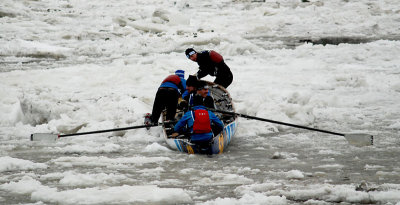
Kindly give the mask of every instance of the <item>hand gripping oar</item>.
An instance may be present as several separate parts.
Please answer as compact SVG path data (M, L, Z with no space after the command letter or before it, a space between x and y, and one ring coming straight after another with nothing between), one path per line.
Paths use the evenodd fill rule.
M235 115L246 118L251 119L263 121L272 123L284 125L298 128L310 130L329 134L342 136L351 144L357 146L366 146L373 145L373 136L369 134L354 133L352 134L344 134L330 131L313 128L304 126L298 125L272 120L247 115L233 112L224 111L220 110L210 109L212 111L221 113L226 114Z
M85 132L80 133L66 134L62 135L62 134L39 133L37 133L31 134L31 138L30 136L31 141L54 141L58 139L59 138L73 136L82 135L93 134L109 132L126 130L133 129L143 128L152 127L158 126L163 124L163 123L156 123L158 124L147 125L143 125L127 127L110 129L105 130L101 130ZM164 125L166 123L174 123L172 122L164 122Z

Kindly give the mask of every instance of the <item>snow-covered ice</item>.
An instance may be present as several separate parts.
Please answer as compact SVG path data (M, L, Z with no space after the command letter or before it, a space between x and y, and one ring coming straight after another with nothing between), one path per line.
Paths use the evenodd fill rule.
M400 2L395 0L326 1L308 0L259 1L243 0L175 1L107 0L91 1L71 0L55 1L1 0L0 8L0 204L276 204L331 204L335 203L400 204L400 163L397 159L400 153L400 107L400 6ZM366 133L374 135L374 145L366 147L350 146L344 137L312 132L263 122L240 119L238 131L225 154L212 157L186 155L169 150L160 135L161 127L63 138L53 142L30 142L30 133L72 133L139 125L143 122L143 115L151 110L156 90L164 77L178 69L186 70L186 78L197 71L197 65L184 57L184 50L192 46L197 50L213 49L222 54L228 66L232 69L234 80L228 90L233 98L237 112L249 115L344 133Z

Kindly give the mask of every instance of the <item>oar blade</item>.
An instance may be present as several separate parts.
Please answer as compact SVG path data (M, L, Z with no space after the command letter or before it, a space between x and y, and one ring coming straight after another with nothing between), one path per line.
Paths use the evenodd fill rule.
M41 133L33 133L35 134L31 134L31 141L54 141L58 139L58 135L57 134Z
M345 134L344 136L349 143L355 146L369 146L373 145L373 136L369 134L365 134L356 133L352 134Z

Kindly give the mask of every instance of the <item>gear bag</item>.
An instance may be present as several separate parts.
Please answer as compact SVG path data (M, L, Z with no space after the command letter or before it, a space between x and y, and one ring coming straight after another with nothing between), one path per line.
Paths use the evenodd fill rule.
M207 110L204 110L200 109L198 110L192 111L192 117L194 121L193 128L193 133L196 134L208 133L212 131L211 126L209 115Z

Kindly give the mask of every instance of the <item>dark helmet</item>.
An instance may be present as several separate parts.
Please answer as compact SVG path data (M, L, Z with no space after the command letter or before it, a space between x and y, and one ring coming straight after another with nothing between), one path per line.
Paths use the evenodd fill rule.
M192 75L189 75L189 76L186 82L186 86L190 86L197 87L198 80L196 76Z
M190 56L196 53L198 53L192 48L188 48L187 50L186 48L185 55L188 57L186 58L190 58Z
M204 81L198 81L196 88L198 90L205 89L209 89L209 88L208 84Z

